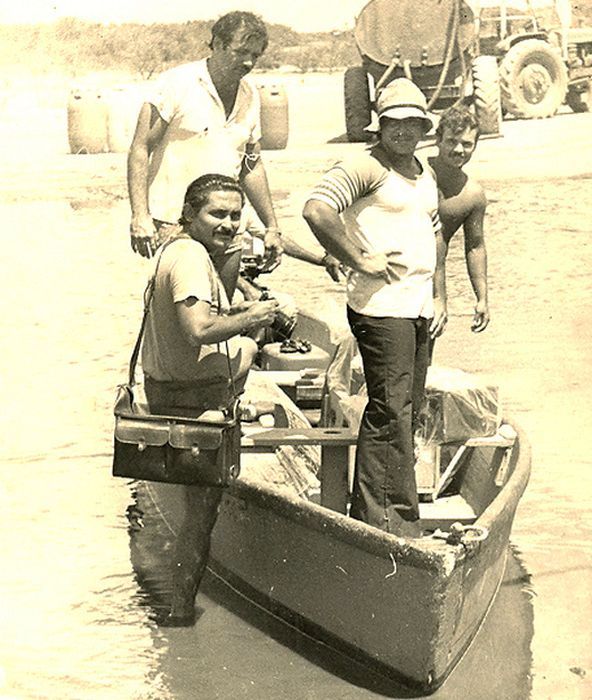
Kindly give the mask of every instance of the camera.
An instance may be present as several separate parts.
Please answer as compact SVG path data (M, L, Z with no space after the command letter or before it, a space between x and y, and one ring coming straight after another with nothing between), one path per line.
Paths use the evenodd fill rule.
M277 311L275 318L269 329L272 332L272 341L282 341L289 340L293 334L296 324L296 319L281 311ZM266 288L261 288L262 292L260 297L260 301L264 301L274 299L274 298Z
M263 272L264 262L263 257L256 255L244 255L241 257L240 274L250 282L253 283L254 279L258 277Z

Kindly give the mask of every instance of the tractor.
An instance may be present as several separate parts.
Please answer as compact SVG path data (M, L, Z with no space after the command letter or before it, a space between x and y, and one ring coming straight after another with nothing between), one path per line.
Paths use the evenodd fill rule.
M563 41L566 47L565 57L568 70L568 87L565 101L574 112L592 112L592 28L588 27L566 29L563 35Z
M478 23L474 10L475 0L371 0L363 8L356 21L354 36L362 61L362 65L347 68L344 77L344 95L346 130L349 141L364 141L369 139L368 128L371 124L375 100L380 89L397 77L407 77L417 84L427 97L429 110L443 109L457 102L466 101L473 104L481 132L485 134L499 134L502 117L497 59L492 55L479 56Z
M554 115L564 101L576 112L590 111L592 101L592 29L571 28L571 8L568 0L481 0L478 20L481 54L495 56L499 64L500 85L503 111L520 118L543 118Z

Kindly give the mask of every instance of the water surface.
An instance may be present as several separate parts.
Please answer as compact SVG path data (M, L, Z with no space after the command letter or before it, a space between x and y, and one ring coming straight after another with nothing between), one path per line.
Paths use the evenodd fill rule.
M0 696L19 698L105 698L301 699L407 697L405 693L263 615L209 575L197 599L203 614L194 630L156 629L130 560L127 509L133 497L125 481L110 478L113 387L122 380L141 315L141 296L148 265L128 252L127 209L120 189L101 191L89 184L87 197L44 198L42 181L35 181L32 192L12 197L0 210L5 229L0 304L3 332L2 484L0 488L1 542L4 565L1 579ZM492 324L480 337L469 332L472 301L460 240L453 244L449 262L450 325L436 349L436 362L492 375L502 389L505 408L525 427L534 448L533 475L514 524L515 547L501 592L474 647L436 697L524 700L544 674L557 679L555 698L589 697L590 650L588 621L592 615L590 577L592 522L590 502L581 496L591 492L592 474L589 446L591 358L590 323L592 243L589 224L591 181L583 178L559 181L486 183L491 201L487 222L491 288ZM303 307L339 315L343 307L343 290L317 269L288 259L269 279L270 286L290 290ZM298 217L304 194L325 163L286 165L279 161L271 168L280 214L294 234L311 243ZM104 177L112 162L98 158L93 168ZM566 679L571 683L568 695L561 695ZM569 202L569 216L560 203Z

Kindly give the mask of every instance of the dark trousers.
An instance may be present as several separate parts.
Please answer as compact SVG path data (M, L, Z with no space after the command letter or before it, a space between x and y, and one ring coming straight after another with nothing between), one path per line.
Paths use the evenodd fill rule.
M185 515L176 537L173 559L171 606L168 617L169 622L187 624L193 621L195 614L195 598L206 568L210 550L211 534L217 518L219 506L223 493L223 488L216 486L194 485L192 486L178 486L185 491ZM195 417L205 410L218 407L221 402L214 399L220 396L220 387L228 393L228 382L213 384L209 386L193 386L189 383L159 382L145 376L145 390L151 413ZM212 393L212 387L217 388L218 393Z
M174 619L190 618L194 615L195 598L208 561L211 539L211 534L217 518L219 506L223 493L223 487L207 486L184 486L186 503L185 516L176 538L173 562L171 606L169 616Z
M358 438L352 499L350 515L371 525L396 534L419 535L419 510L414 465L414 425L422 406L427 368L429 361L429 321L423 318L413 319L382 317L371 317L359 314L348 308L348 320L359 347L362 358L368 395L368 403L363 414Z

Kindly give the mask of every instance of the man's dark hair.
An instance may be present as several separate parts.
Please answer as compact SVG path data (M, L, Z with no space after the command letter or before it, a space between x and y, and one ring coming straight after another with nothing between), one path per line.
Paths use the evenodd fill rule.
M466 106L462 105L454 105L442 112L438 126L436 130L436 135L438 139L442 138L443 132L445 128L449 129L453 134L459 134L468 128L477 132L477 139L480 134L479 125L476 117L472 110Z
M246 39L257 39L262 41L264 51L267 47L268 43L268 35L266 27L260 17L250 12L240 11L234 11L224 15L217 20L212 27L211 32L211 39L209 45L212 49L214 40L217 36L222 42L224 48L228 47L231 43L237 31L242 28L247 29Z
M206 174L198 178L191 183L187 189L184 200L184 204L189 204L197 214L207 201L210 194L217 191L228 191L240 193L241 199L241 207L244 203L244 193L238 181L231 177L220 174ZM183 214L179 220L179 224L186 226L189 222Z

